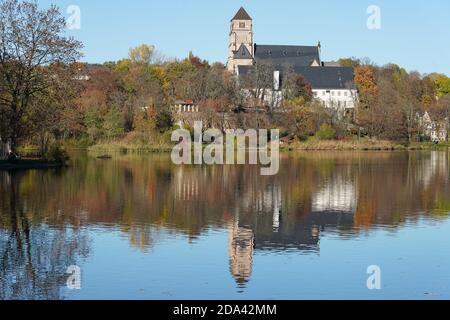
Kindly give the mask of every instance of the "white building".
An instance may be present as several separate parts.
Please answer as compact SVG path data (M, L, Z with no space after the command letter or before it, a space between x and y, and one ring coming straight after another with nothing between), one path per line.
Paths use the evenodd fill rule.
M434 121L431 117L427 111L422 117L421 126L422 124L423 133L428 137L429 137L432 142L436 142L447 141L448 137L448 128L447 130L448 122L448 118L441 121Z
M336 63L329 63L321 61L321 44L314 46L270 45L259 45L254 43L253 20L242 6L231 21L229 46L228 51L228 70L238 75L250 74L256 65L262 64L271 65L275 71L273 88L268 88L264 95L264 100L272 105L277 105L282 98L281 89L284 76L288 71L292 71L303 76L311 85L313 93L315 99L322 102L326 107L344 110L355 108L358 97L357 91L354 87L353 68L341 67Z

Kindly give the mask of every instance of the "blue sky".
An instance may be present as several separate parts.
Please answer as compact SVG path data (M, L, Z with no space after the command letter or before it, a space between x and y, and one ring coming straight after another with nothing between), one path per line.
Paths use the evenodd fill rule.
M322 53L324 61L352 56L361 58L367 57L378 64L391 62L399 64L409 70L416 70L423 73L440 72L450 75L450 1L446 0L411 1L403 0L390 1L386 0L317 0L313 1L295 0L223 0L219 1L203 0L126 0L37 0L42 7L53 3L59 6L68 18L66 10L69 5L78 5L81 10L81 29L68 32L85 43L85 62L102 62L126 57L129 48L143 43L154 44L159 51L170 57L183 58L191 50L202 58L212 61L226 62L229 26L230 20L240 6L244 6L254 20L255 42L261 44L284 44L315 45L320 39L323 49ZM366 25L369 15L365 12L370 5L378 5L381 10L381 30L369 30Z

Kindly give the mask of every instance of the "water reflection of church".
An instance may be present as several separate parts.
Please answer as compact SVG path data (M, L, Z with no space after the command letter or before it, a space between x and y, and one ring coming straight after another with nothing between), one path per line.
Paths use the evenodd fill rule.
M282 185L269 185L264 192L259 193L257 197L252 199L247 195L243 195L246 206L236 207L234 221L228 225L228 252L230 260L230 272L240 288L244 289L252 274L254 252L264 252L301 251L305 253L319 253L319 245L320 235L327 227L336 228L342 226L352 227L353 223L353 215L356 209L356 190L352 182L337 179L326 184L314 197L309 212L294 219L289 219L283 215Z
M260 177L258 167L183 167L171 168L167 161L132 161L127 157L116 162L95 162L87 166L81 165L69 167L62 172L42 171L26 171L0 172L0 287L0 298L62 298L61 285L65 285L67 265L81 264L91 254L92 238L101 226L115 233L119 229L130 241L131 246L144 250L150 249L163 237L182 234L191 241L208 230L227 230L228 242L224 239L222 253L228 252L230 272L240 288L245 288L252 275L255 254L287 251L315 254L320 251L320 240L329 234L355 238L360 230L370 230L374 226L398 227L428 218L432 221L447 219L450 209L449 153L445 152L412 152L407 153L317 154L285 159L279 175L269 178Z

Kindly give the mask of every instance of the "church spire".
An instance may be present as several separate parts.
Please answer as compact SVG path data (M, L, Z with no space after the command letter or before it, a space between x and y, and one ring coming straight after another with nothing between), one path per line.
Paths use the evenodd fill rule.
M231 21L238 20L252 20L252 18L250 16L242 6L238 11L234 17Z

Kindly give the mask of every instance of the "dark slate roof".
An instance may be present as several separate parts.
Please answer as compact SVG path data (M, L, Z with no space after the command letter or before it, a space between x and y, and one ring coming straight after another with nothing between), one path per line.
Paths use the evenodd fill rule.
M236 51L234 51L234 59L253 59L252 55L251 54L247 48L244 44L241 44L240 48Z
M337 61L325 61L327 62L323 62L323 66L330 67L341 67L341 64Z
M274 45L255 45L254 49L255 53L255 60L258 62L263 62L272 64L272 65L280 67L288 65L294 67L309 67L316 60L319 65L321 64L319 50L318 46L296 46Z
M238 20L253 20L242 6L238 11L234 17L231 21Z
M294 67L293 70L297 73L302 75L311 85L313 89L348 89L348 85L352 83L354 78L353 73L353 69L346 67ZM251 66L239 66L238 69L239 74L241 75L250 73L253 67ZM276 69L281 70L281 81L283 81L283 75L287 72L282 69L276 68Z
M305 68L294 68L295 72L304 76L307 81L311 84L314 89L348 89L349 84L353 83L354 76L352 68L346 67L307 67Z
M320 234L313 235L312 230L315 227L322 230L328 227L335 228L350 229L353 225L354 217L353 213L349 212L338 213L336 212L325 211L321 212L313 212L306 215L303 219L296 221L292 221L289 225L281 223L279 230L274 233L272 225L268 220L271 216L265 215L266 219L262 217L263 221L258 221L256 228L254 245L256 250L268 251L288 249L293 249L313 251L318 251L320 243Z

